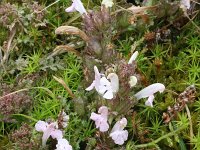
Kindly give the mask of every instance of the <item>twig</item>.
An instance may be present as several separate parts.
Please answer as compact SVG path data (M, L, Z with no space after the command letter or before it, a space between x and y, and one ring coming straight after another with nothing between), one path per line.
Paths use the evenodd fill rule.
M62 85L63 85L63 86L69 94L71 97L71 98L75 98L75 96L71 90L63 80L54 76L53 77L54 79Z
M52 6L60 1L61 0L58 0L54 2L49 5L40 11L38 11L36 12L36 11L31 14L32 16L34 13L40 13Z
M175 95L179 95L179 94L171 90L167 89L165 89L166 92L171 93Z
M200 34L200 27L195 23L194 23L193 19L198 15L196 15L192 18L191 19L187 13L185 13L185 15L190 21L197 29L199 32Z
M7 58L8 59L11 48L10 49L11 45L11 44L16 33L16 27L13 27L10 33L10 35L7 43L7 47L2 60L2 65L6 60L7 62Z
M48 89L44 87L32 87L30 88L26 88L15 91L5 95L1 97L0 96L0 100L6 97L20 92L27 91L31 89L42 89L49 93L53 99L54 98L55 98L54 94Z
M193 2L200 5L200 3L195 1L196 0L190 0Z
M75 49L72 47L68 45L60 45L58 46L54 49L52 54L49 56L48 55L48 59L50 57L56 56L54 55L60 54L66 52L71 52L75 54L77 54L75 55L81 57L81 56L80 52Z
M188 126L183 126L179 128L178 129L167 134L149 143L145 144L135 145L136 150L138 148L143 148L147 147L154 146L159 142L162 140L174 135L178 132L186 128Z
M31 120L35 122L39 121L38 120L30 116L29 116L22 114L12 114L12 116L20 116Z
M193 131L193 127L192 120L189 108L188 109L187 103L185 106L188 117L189 121L190 129L190 141L192 139L194 135Z
M26 91L30 90L27 88L23 88L25 89L22 89L12 92L1 97L0 96L0 100L8 96L10 96L17 93L25 91Z

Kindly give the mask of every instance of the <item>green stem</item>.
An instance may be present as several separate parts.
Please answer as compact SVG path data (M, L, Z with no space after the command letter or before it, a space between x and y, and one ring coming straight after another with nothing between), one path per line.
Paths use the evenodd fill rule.
M41 10L41 11L39 11L39 13L43 12L44 10L48 9L50 7L59 2L60 0L58 0L45 7L48 6ZM36 13L36 12L33 12L32 14ZM38 13L38 12L37 13Z
M137 145L135 145L136 150L138 148L143 148L147 147L154 146L159 142L164 139L174 135L178 132L186 128L188 126L183 126L179 128L178 129L167 134L149 143Z
M194 135L193 131L193 127L192 120L189 108L188 109L187 103L185 106L188 117L190 126L190 133L191 139L192 139Z
M35 122L39 121L38 120L26 115L22 114L14 114L11 116L20 116L31 120Z
M32 87L30 88L26 88L15 91L1 97L0 96L0 100L6 97L20 92L27 91L31 89L42 89L46 91L48 93L49 93L50 96L55 99L56 98L52 91L51 92L48 88L42 87Z

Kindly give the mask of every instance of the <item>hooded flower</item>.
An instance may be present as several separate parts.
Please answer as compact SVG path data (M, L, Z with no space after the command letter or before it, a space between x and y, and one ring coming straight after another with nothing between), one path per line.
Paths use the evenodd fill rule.
M35 129L39 132L43 132L42 143L43 146L45 146L47 141L50 136L54 139L58 139L57 140L62 138L63 136L62 131L57 129L56 130L56 125L58 125L54 122L49 124L43 121L38 121L35 125Z
M132 55L128 62L128 64L132 64L133 60L134 62L137 57L139 53L137 52L139 51L135 51Z
M125 144L124 143L128 138L128 131L126 130L122 130L126 127L127 123L127 119L126 118L122 118L121 120L116 122L116 123L112 129L110 135L110 137L114 140L115 144L121 145Z
M97 92L101 95L106 99L111 99L113 98L115 93L117 93L117 92L119 88L119 80L117 74L114 73L110 73L107 77L107 79L104 74L100 74L97 67L95 65L94 67L95 75L95 79L92 83L88 88L85 89L88 91L89 91L95 88ZM109 79L110 81L107 80Z
M57 145L56 144L56 149L54 150L72 150L72 146L68 144L70 143L65 139L59 139Z
M151 85L150 85L147 87L143 89L137 93L136 92L135 96L137 99L138 100L142 98L147 98L148 96L148 99L145 103L145 105L153 107L154 93L158 92L162 93L165 89L165 86L163 84L159 83L155 83Z
M81 15L85 13L87 13L84 7L82 2L80 1L82 0L72 0L72 2L73 2L71 6L65 9L66 12L73 12L78 11Z
M114 3L113 4L113 0L103 0L102 3L103 6L104 4L106 8L111 7L112 7Z
M104 77L103 76L100 80L99 93L102 94L105 99L111 99L115 96L113 95L118 92L119 88L119 80L117 74L114 73L110 73L107 77L107 79ZM109 78L110 82L108 80Z
M107 123L108 115L108 108L105 106L101 106L98 111L99 114L93 113L93 111L90 117L91 120L95 121L96 128L100 128L98 129L102 132L104 132L108 131L109 127L109 124Z

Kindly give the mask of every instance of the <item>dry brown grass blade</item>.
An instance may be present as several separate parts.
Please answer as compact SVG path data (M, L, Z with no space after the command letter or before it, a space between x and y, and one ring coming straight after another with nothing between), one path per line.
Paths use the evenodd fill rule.
M58 27L55 31L56 34L62 34L60 35L65 34L77 35L80 36L84 41L88 42L86 41L89 41L89 38L86 34L86 33L76 27L70 26L62 26Z
M70 96L71 98L75 98L75 96L71 90L64 81L65 80L60 79L62 78L58 78L54 76L52 77L63 86Z
M131 12L134 14L142 14L147 10L152 10L156 8L157 8L157 4L156 6L147 6L143 7L137 6L132 6L126 10L132 11Z
M58 46L54 49L52 54L50 55L53 56L64 53L65 52L71 52L75 54L80 57L81 57L81 56L80 52L79 52L72 47L68 45L60 45Z

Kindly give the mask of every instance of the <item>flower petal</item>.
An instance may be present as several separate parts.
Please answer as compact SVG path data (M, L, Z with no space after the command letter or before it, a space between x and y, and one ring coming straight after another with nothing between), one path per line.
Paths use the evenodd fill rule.
M42 146L45 147L47 141L50 136L52 131L51 130L47 130L43 133L42 140Z
M62 139L63 135L62 131L57 129L53 130L51 133L51 137L54 139L58 139L56 140L61 139Z
M137 50L136 52L134 52L128 62L128 64L132 64L133 60L134 62L137 57L139 53L138 52Z
M101 132L105 132L108 131L109 127L109 123L108 125L107 120L103 120L105 121L102 121L100 126L99 129Z
M73 0L73 3L75 8L81 15L85 13L87 13L84 7L82 2L79 0Z
M129 83L130 87L134 87L137 83L137 77L133 76L130 76L130 78Z
M48 123L47 123L43 121L39 120L35 125L35 129L40 132L43 132L47 129Z
M99 89L97 92L101 95L103 95L108 89L109 88L103 85L101 85L100 84Z
M112 7L114 3L113 4L113 0L103 0L102 3L103 6L104 4L106 8L111 7Z
M56 149L54 150L72 150L72 146L68 144L70 143L65 139L59 139L57 145L56 144Z
M115 144L121 145L125 144L124 143L128 138L128 131L126 130L122 130L124 131L116 131L110 134L110 137L114 140Z
M69 7L64 10L67 12L75 12L76 10L73 3L71 3L73 4Z
M97 82L93 81L91 85L84 90L89 91L90 91L95 87L95 83Z
M105 78L107 77L103 77L100 79L100 83L101 85L110 86L111 83Z
M104 116L105 118L105 115L107 120L108 112L108 108L105 106L101 106L98 111L99 114L100 112L101 116Z
M181 6L186 7L184 8L190 9L190 0L181 0L180 2Z
M113 94L112 90L108 90L103 96L103 98L108 99L112 99L113 98Z
M90 118L91 120L95 121L96 128L100 128L98 129L102 132L104 132L108 131L109 127L109 124L107 123L108 113L108 108L105 106L101 106L98 111L98 113L99 113L101 114L97 114L93 112L92 111Z
M145 105L148 106L153 107L153 105L154 95L151 95L151 97L150 95L148 99L145 103Z
M117 131L121 131L126 127L127 123L127 119L126 118L122 118L122 119L116 122L111 131L111 133Z
M159 83L155 83L151 85L150 85L147 87L143 89L134 95L137 99L138 100L142 98L145 98L150 96L157 92L158 92L162 93L165 89L165 86L163 84Z
M114 93L117 93L119 89L119 79L116 73L110 73L107 77L109 80L110 78L112 91Z

